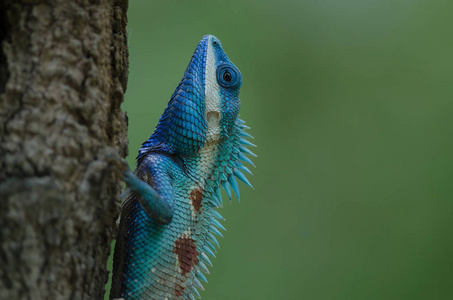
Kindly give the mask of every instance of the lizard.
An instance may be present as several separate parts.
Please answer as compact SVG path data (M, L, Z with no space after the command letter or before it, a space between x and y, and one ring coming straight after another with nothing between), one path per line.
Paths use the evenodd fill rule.
M121 174L128 187L122 209L117 239L114 252L113 277L110 299L194 299L200 297L199 290L204 290L201 282L207 282L205 274L209 274L208 266L212 266L209 256L214 257L219 244L215 236L222 236L220 230L226 230L220 222L224 219L216 210L223 206L221 188L225 190L227 197L231 200L233 191L239 200L239 190L236 178L253 188L244 173L252 173L243 163L254 165L248 156L257 156L246 147L255 146L246 139L253 137L245 131L248 127L238 116L240 106L239 91L242 84L242 75L238 68L230 61L217 38L212 35L206 35L201 39L179 84L173 94L152 135L142 144L137 157L137 165L134 173L125 166Z

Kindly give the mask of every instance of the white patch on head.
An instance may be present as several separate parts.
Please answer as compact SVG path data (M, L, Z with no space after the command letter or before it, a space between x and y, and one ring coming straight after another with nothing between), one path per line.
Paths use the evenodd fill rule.
M195 170L196 177L194 178L196 183L191 187L190 191L197 187L205 193L205 179L210 178L212 171L215 166L214 163L218 155L218 145L220 138L221 100L219 96L220 87L217 81L216 70L216 64L215 51L212 42L212 36L208 38L207 52L205 66L205 118L207 126L207 131L206 142L202 148L198 152L198 157L197 166ZM190 203L192 220L196 219L198 212L196 212L191 202Z
M218 140L220 137L220 129L221 107L221 101L219 95L220 88L216 76L215 51L212 42L212 37L210 37L208 41L206 62L205 66L205 116L207 124L207 143L212 142Z

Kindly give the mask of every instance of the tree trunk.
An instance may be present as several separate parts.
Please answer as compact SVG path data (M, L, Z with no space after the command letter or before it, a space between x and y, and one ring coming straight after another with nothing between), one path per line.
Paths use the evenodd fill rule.
M113 175L106 158L127 156L127 118L120 108L127 83L128 61L126 26L128 0L0 0L0 258L0 299L101 299L107 277L106 265L119 208L118 196L122 184Z

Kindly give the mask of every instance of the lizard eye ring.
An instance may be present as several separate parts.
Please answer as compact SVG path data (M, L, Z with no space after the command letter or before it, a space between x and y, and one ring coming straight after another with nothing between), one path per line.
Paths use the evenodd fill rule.
M222 64L218 66L217 71L217 79L218 83L223 87L228 88L234 87L232 88L239 88L241 84L242 78L240 71L233 65L229 64Z

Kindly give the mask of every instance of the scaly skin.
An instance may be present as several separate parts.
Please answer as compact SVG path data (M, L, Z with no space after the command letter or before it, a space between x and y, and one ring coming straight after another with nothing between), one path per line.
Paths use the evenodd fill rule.
M220 187L223 187L231 201L231 187L239 199L236 177L251 186L242 171L251 173L240 161L251 162L244 154L253 155L245 146L254 146L244 138L251 136L243 131L247 128L238 117L240 104L239 91L242 81L241 73L227 57L216 37L209 35L202 38L195 51L183 77L175 91L154 132L139 151L135 173L126 170L123 175L130 191L124 203L114 257L113 281L110 298L139 299L193 299L200 296L197 289L203 289L200 281L207 281L203 273L209 273L206 265L212 265L207 255L213 256L218 245L215 235L221 235L218 229L224 229L217 219L223 219L215 208L222 206Z

